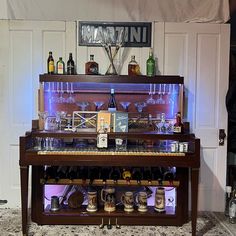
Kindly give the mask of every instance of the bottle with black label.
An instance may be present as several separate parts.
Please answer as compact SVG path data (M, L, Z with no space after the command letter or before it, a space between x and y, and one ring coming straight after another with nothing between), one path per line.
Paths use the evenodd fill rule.
M140 184L143 177L142 173L140 168L133 168L132 173L132 179L136 180L138 184Z
M90 55L90 61L86 62L85 65L85 74L92 75L97 75L99 72L99 68L98 63L94 61L94 55Z
M100 177L102 180L104 185L106 182L108 178L109 180L110 168L109 167L102 167L101 170Z
M57 167L55 166L47 166L44 171L43 178L44 184L47 180L51 179L54 179L56 175Z
M69 167L67 175L67 179L68 178L71 180L76 179L78 176L78 167L76 166L73 166Z
M67 73L68 75L72 75L76 74L75 71L75 64L73 58L72 53L69 53L69 60L67 62Z
M147 167L146 166L143 170L143 178L144 180L148 180L148 182L151 182L152 180L152 175L151 168Z
M111 89L110 94L110 96L108 104L108 111L109 111L113 112L117 110L117 106L116 102L114 89Z
M67 178L67 173L68 167L66 166L59 166L57 169L56 173L55 180L58 181L61 179L63 179Z
M109 175L110 179L111 179L116 183L121 177L121 173L118 167L113 167L110 173L110 177Z

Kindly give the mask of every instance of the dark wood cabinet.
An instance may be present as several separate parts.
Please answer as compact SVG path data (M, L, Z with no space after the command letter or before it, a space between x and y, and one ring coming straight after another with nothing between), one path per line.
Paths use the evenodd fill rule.
M191 183L191 207L192 235L196 235L198 181L200 162L200 140L193 134L189 133L187 123L184 134L162 133L155 129L149 129L147 124L157 124L160 120L155 114L165 112L170 123L173 118L173 114L178 111L183 112L184 83L182 77L176 76L157 76L153 77L139 76L130 77L126 76L50 75L40 75L39 106L40 111L48 111L53 118L55 110L65 110L71 114L78 109L74 102L69 103L65 100L57 101L60 97L67 99L73 94L75 101L86 100L90 102L99 101L107 102L110 88L115 88L118 103L125 100L133 103L137 101L146 101L152 94L156 100L162 97L165 103L148 104L143 112L137 112L135 106L129 107L129 112L136 123L142 119L143 124L142 128L130 130L122 133L113 132L107 133L110 142L117 138L127 139L127 151L116 151L112 146L105 150L90 149L86 151L80 147L71 146L54 149L46 147L36 148L35 143L39 140L53 139L68 140L85 140L95 146L97 136L96 128L90 128L54 130L42 130L42 120L35 120L32 124L32 129L20 138L20 160L22 211L22 233L27 236L28 210L28 191L29 167L32 166L32 182L31 217L33 221L39 224L77 224L134 225L171 225L180 226L188 221L188 199L189 175ZM139 183L133 179L128 183L121 178L115 183L112 179L108 179L105 184L117 187L157 186L172 187L176 188L176 206L167 206L165 213L159 213L154 210L153 206L149 206L147 212L141 213L135 210L131 213L126 213L121 206L114 212L106 213L101 206L96 213L87 212L84 205L74 210L67 206L61 207L59 211L53 212L45 205L44 198L45 185L81 185L88 186L90 182L79 179L61 179L57 182L53 179L43 180L44 166L72 166L123 167L176 167L176 178L172 181L163 180L161 183L156 180L148 181L144 179ZM166 141L167 143L174 142L188 142L188 148L187 152L171 152L168 144L164 150L160 148L159 144ZM92 185L104 187L104 182L100 179L95 179ZM128 146L140 145L142 142L142 149L134 150ZM96 113L94 104L88 110ZM145 146L145 141L152 142L151 146ZM57 102L51 100L53 95ZM144 112L149 115L143 116Z

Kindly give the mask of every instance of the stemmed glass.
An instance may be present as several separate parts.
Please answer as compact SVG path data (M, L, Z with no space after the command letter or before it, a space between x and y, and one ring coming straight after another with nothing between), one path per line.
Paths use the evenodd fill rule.
M67 82L66 84L67 88L67 92L69 95L69 96L66 101L68 103L75 103L75 100L72 94L74 93L73 87L73 83L71 83Z
M39 111L38 114L39 118L42 119L43 123L43 130L45 133L46 118L47 120L48 115L49 115L47 111Z
M104 102L102 101L96 101L94 102L95 108L96 111L100 110L100 109L104 104Z
M141 112L139 113L143 112L143 108L146 107L146 103L144 102L138 102L134 103L134 104L138 112Z
M82 111L85 111L88 106L89 106L89 102L85 101L80 101L82 102L76 102L76 105L79 106Z
M125 111L128 112L128 108L131 103L132 102L120 102L120 104Z
M60 82L60 90L59 88L60 97L58 99L58 103L64 103L66 100L63 96L64 91L63 86L63 82Z
M162 84L159 84L159 88L158 93L159 97L156 101L156 104L165 104L165 101L162 96L163 95L165 94L165 83L163 86L163 92L162 89Z
M56 121L58 124L59 131L62 131L62 119L65 119L67 114L67 112L65 111L56 111L56 115L55 113L56 117Z
M155 88L156 88L155 84L153 85L154 84L150 84L149 92L149 96L151 96L146 100L147 104L154 104L157 102L155 101L157 100L153 99L153 95L155 95Z

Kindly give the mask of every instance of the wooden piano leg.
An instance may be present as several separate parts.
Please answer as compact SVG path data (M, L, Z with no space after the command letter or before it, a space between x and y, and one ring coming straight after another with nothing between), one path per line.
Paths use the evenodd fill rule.
M29 167L27 166L20 166L20 170L21 184L21 202L22 220L22 231L23 235L27 235L28 217L28 177Z
M199 173L199 168L191 168L191 214L192 232L192 236L195 236L196 234L197 214L197 210L198 196L198 191Z

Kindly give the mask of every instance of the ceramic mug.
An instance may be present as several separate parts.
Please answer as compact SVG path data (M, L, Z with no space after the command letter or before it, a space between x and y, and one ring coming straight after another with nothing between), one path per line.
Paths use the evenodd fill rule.
M96 212L97 210L97 192L95 191L88 191L87 194L88 202L88 206L87 204L86 210L89 212Z
M104 211L106 211L111 212L116 210L115 192L115 188L111 187L107 187L107 188L101 190L101 199L104 203Z
M146 212L148 210L147 207L147 193L145 192L141 192L143 191L139 192L137 196L136 197L136 202L138 206L138 211L142 212Z
M124 192L126 193L122 194L121 199L122 204L123 202L124 207L124 211L128 212L132 212L134 209L134 197L133 192L127 191L129 192Z
M165 188L163 187L158 187L157 189L156 187L155 199L155 203L154 210L156 210L158 212L164 212L165 210Z

